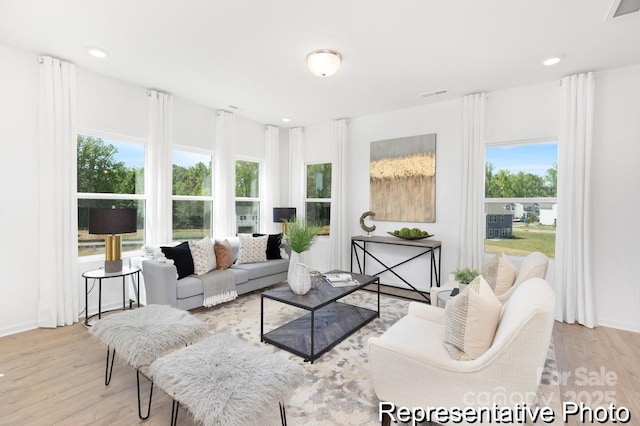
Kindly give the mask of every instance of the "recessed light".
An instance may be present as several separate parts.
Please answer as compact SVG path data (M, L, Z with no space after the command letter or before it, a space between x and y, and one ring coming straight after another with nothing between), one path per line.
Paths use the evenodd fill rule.
M563 57L564 56L558 55L554 55L556 56L552 56L542 59L542 64L546 66L550 66L555 65L562 61Z
M106 50L96 47L87 47L87 50L89 54L97 58L105 58L108 56L108 52Z
M280 121L287 123L291 121L292 120L288 117L284 117L280 119L282 120Z

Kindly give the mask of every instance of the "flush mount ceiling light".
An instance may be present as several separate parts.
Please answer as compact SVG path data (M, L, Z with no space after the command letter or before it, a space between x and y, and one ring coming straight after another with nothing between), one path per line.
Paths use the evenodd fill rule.
M105 50L97 47L89 46L87 49L88 53L93 56L97 58L105 58L108 56L108 52Z
M311 52L308 54L306 59L309 70L315 75L321 77L327 77L333 75L339 68L341 61L341 54L335 51L326 49L320 49Z
M546 66L550 66L555 65L562 61L563 57L564 56L558 55L554 55L556 56L552 56L542 59L542 64Z
M284 117L280 119L282 120L281 121L285 123L287 123L291 121L292 120L288 117Z

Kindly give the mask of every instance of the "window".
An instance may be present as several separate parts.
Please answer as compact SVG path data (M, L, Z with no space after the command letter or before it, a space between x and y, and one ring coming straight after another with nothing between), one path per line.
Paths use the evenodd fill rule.
M259 232L260 218L260 163L255 161L241 160L237 160L235 165L236 193L236 224L238 233L250 233Z
M522 256L534 251L542 252L551 258L555 257L555 243L557 172L557 141L528 141L516 143L502 143L498 145L488 145L486 149L485 180L485 203L486 227L485 252L496 253L502 251L508 254Z
M306 197L305 201L306 217L309 222L317 225L322 228L320 235L329 235L330 231L331 188L331 163L323 163L319 164L308 164L306 170Z
M120 208L136 208L138 217L138 231L134 234L122 235L122 252L137 250L144 244L145 198L144 189L144 174L145 146L143 141L132 138L124 139L108 135L99 136L92 132L77 135L78 240L78 251L80 256L103 254L105 250L104 236L88 234L89 210L95 208L107 208L113 206Z
M212 223L213 194L212 187L212 154L203 152L183 149L173 149L172 178L172 240L196 240L211 235Z

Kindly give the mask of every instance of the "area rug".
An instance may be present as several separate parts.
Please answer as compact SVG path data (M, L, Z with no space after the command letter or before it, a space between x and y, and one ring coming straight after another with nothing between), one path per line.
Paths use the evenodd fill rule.
M409 301L389 296L381 296L381 315L312 363L303 362L302 358L268 344L260 343L260 292L254 292L240 297L234 301L211 308L194 311L194 315L209 324L211 334L225 332L234 334L262 346L284 357L299 363L305 368L305 384L297 390L286 406L288 424L295 425L331 426L340 425L378 425L378 401L374 391L368 366L367 343L369 337L380 335L407 313ZM267 332L305 313L303 310L270 300L264 299L264 328ZM540 400L547 406L559 405L560 394L558 385L551 378L555 372L555 352L551 346L539 391ZM343 299L346 303L376 309L376 294L368 291L359 291ZM280 423L278 407L274 407L273 413L265 413L265 425Z

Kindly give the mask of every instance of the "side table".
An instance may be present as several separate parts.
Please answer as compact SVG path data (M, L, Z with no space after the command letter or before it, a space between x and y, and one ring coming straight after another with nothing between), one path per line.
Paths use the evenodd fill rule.
M450 290L445 290L438 292L437 297L437 307L444 308L449 299L459 294L459 288L455 288Z
M123 266L122 271L108 273L103 269L96 269L84 272L82 275L85 279L85 317L84 326L90 326L89 319L97 315L100 320L102 312L101 305L102 298L101 296L102 280L105 279L122 277L122 282L123 310L126 310L126 277L131 277L134 282L134 287L136 288L138 308L140 305L140 297L139 293L140 287L140 268L136 266ZM89 295L88 283L89 279L98 280L98 313L90 316L88 313L88 293Z

